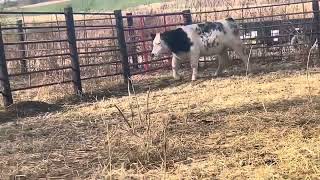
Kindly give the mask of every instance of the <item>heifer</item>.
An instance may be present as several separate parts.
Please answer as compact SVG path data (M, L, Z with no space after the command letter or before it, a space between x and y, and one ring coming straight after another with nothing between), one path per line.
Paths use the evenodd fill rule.
M178 71L179 61L184 60L190 60L192 71L192 81L196 80L198 71L198 64L200 56L208 56L217 55L219 64L214 76L219 76L229 61L227 50L229 48L233 49L239 56L250 72L251 69L248 63L248 57L240 38L239 26L231 17L226 19L213 22L208 22L183 26L176 29L152 35L153 41L153 48L151 54L153 57L168 53L172 53L173 56L172 61L172 65L173 77L176 79L180 79Z

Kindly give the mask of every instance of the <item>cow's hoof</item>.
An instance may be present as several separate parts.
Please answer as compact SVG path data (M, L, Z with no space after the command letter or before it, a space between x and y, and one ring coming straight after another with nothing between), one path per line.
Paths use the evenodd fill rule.
M182 80L181 76L175 76L173 77L175 81L179 81Z
M219 77L220 76L222 75L220 74L216 73L212 76L215 78Z
M251 71L250 73L247 73L246 76L248 77L252 77L254 75Z
M193 86L197 84L197 80L191 80L190 85Z

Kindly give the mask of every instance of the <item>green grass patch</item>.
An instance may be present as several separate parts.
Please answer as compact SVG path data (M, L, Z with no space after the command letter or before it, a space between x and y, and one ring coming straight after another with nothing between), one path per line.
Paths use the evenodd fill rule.
M34 7L19 9L24 11L27 12L35 11L35 12L39 11L40 12L58 12L63 11L63 9L67 6L71 5L74 9L74 11L109 11L117 9L124 9L140 5L155 3L163 1L164 0L111 0L72 0L68 2L63 2L59 3L46 5L44 6Z
M149 4L159 2L161 2L161 0L93 0L89 1L85 0L72 0L71 3L73 7L77 10L82 11L106 10L123 9L130 7L132 7L145 4Z
M58 12L63 11L63 10L66 6L70 5L70 2L60 2L62 3L51 4L43 6L33 7L20 9L26 12Z

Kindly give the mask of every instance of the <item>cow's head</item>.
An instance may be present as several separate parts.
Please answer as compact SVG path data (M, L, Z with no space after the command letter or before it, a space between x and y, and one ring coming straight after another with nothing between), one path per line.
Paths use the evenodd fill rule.
M151 36L153 40L153 46L151 54L152 57L156 57L167 53L170 51L167 45L166 46L166 42L162 39L162 37L161 33L156 33L158 34L151 34Z
M304 30L299 28L296 28L294 32L293 33L293 38L292 36L290 44L293 45L294 48L298 48L299 45L309 44L310 43L310 39L309 38L306 34Z

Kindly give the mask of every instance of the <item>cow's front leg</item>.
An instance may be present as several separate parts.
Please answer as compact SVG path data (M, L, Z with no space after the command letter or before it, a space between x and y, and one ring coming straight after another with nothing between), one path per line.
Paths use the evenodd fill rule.
M192 75L192 81L195 81L197 79L198 69L199 60L199 56L194 56L190 58L191 63Z
M180 80L181 78L178 72L179 68L179 61L176 56L173 56L172 61L172 68L173 78L177 80Z

